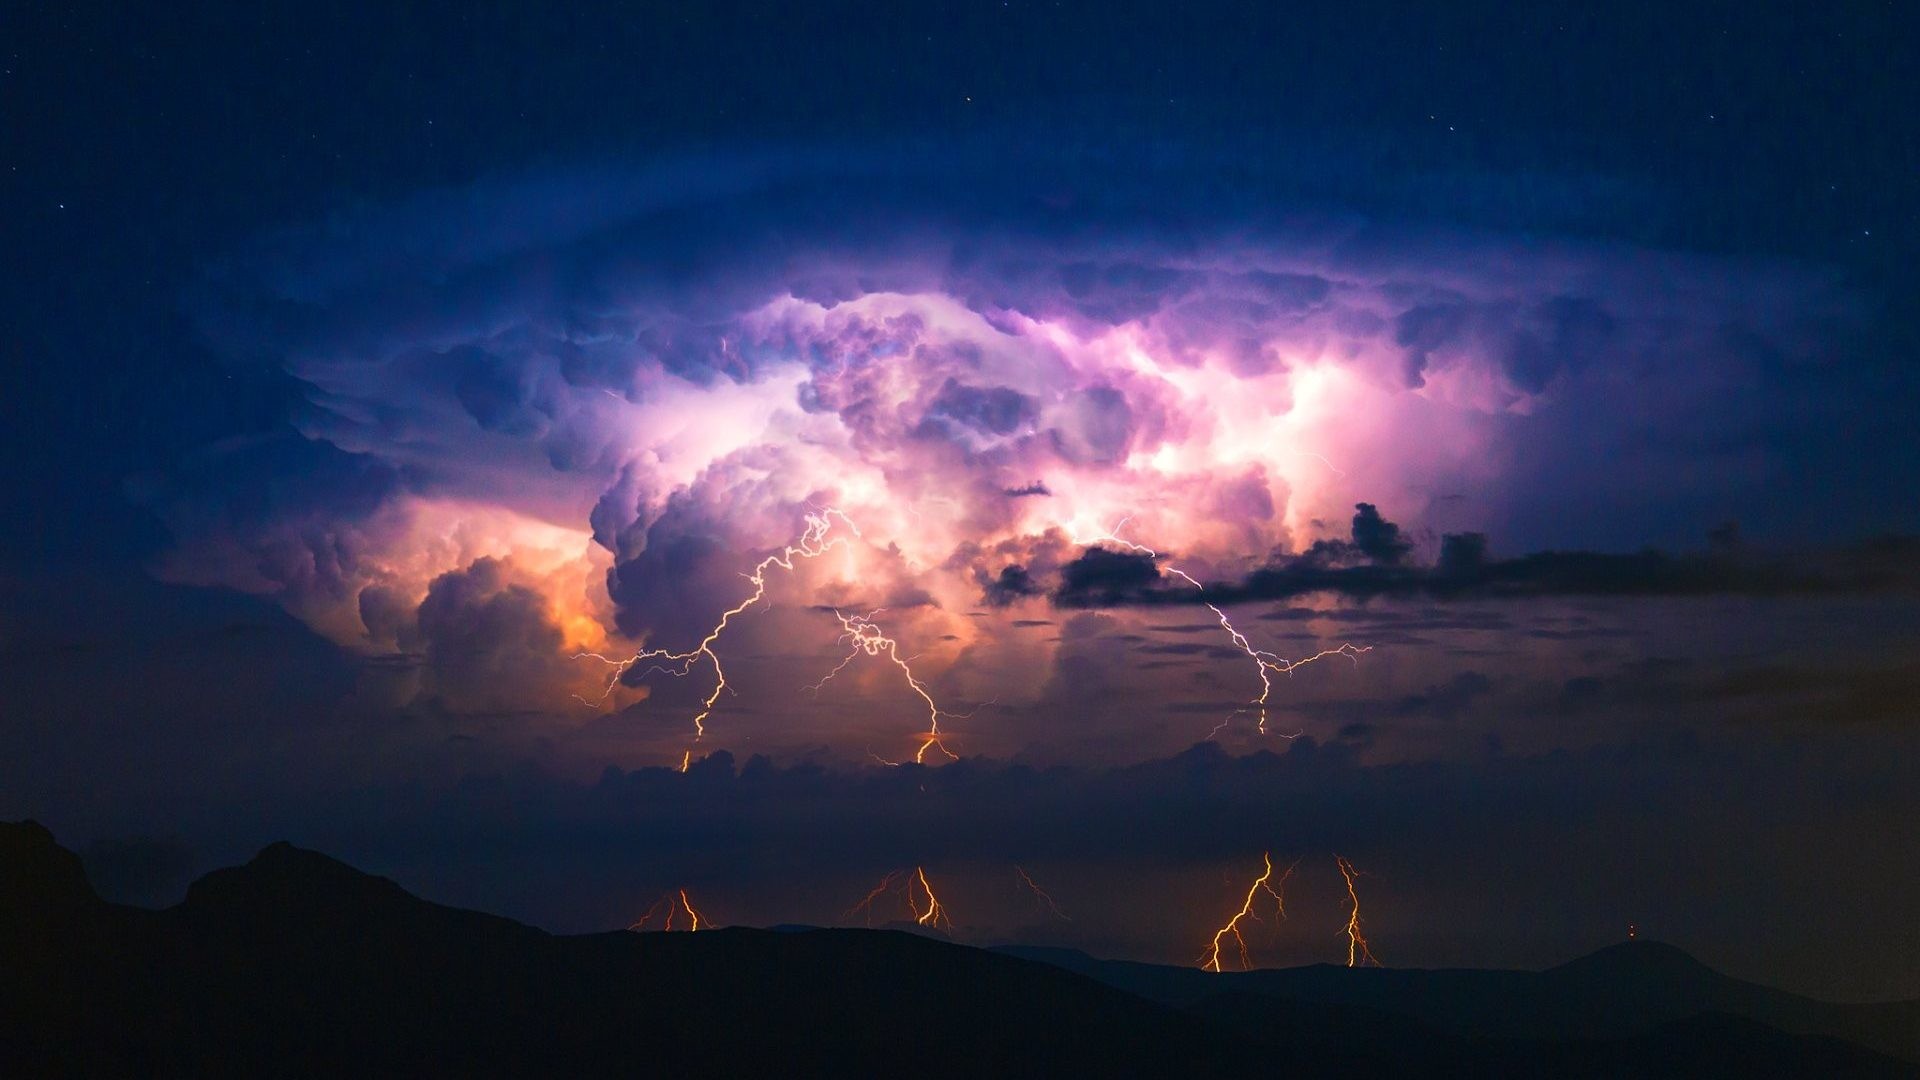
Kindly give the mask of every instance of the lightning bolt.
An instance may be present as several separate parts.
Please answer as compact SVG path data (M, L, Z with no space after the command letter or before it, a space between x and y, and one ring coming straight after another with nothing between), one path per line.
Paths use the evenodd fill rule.
M1345 478L1347 474L1332 463L1328 458L1321 454L1309 451L1296 451L1299 455L1316 459L1330 471L1341 478Z
M1014 869L1026 889L1030 891L1044 903L1051 914L1065 921L1072 922L1071 918L1064 913L1049 893L1038 885L1023 867L1015 864Z
M927 908L922 912L915 905L916 922L923 926L953 928L944 907L934 894L923 868L916 867L915 876L926 898ZM913 895L910 884L907 895L910 906L914 904Z
M842 921L852 921L855 915L865 912L865 924L871 928L874 903L884 896L897 890L917 925L951 930L953 925L943 904L939 901L928 880L923 867L915 867L912 871L896 870L889 873L867 894L842 916ZM925 899L924 909L915 891L916 885Z
M897 870L888 873L873 889L843 915L841 921L851 921L855 915L865 911L866 925L872 926L872 911L875 901L892 890L896 881L903 872Z
M1256 729L1259 734L1267 734L1267 708L1273 689L1272 674L1290 675L1299 667L1333 656L1345 656L1356 664L1359 654L1371 651L1372 646L1356 646L1349 642L1298 660L1288 660L1269 651L1256 648L1244 634L1236 628L1225 611L1216 605L1205 603L1235 646L1255 661L1261 688L1259 695L1250 701L1248 707L1238 710L1214 727L1207 738L1214 738L1238 716L1251 712L1257 715ZM1155 560L1161 558L1158 552L1144 545L1123 539L1116 534L1132 519L1123 517L1112 530L1089 538L1072 536L1074 543L1084 546L1095 543L1110 543ZM1202 583L1176 566L1162 565L1165 570L1200 591L1205 591ZM1297 738L1301 732L1297 732L1282 738Z
M683 910L688 924L687 931L699 931L706 920L691 903L686 890L682 888L655 901L637 922L629 925L628 930L634 932L643 932L650 922L664 911L665 917L662 931L672 931L677 917Z
M648 923L653 920L663 906L667 904L669 898L663 897L657 901L642 915L640 919L629 925L627 929L632 932L639 932L644 931Z
M1345 857L1335 855L1336 861L1345 882L1351 906L1349 918L1344 929L1349 943L1347 963L1348 968L1370 964L1377 967L1384 966L1372 955L1367 941L1361 931L1361 922L1355 880L1360 874Z
M817 683L808 688L815 693L861 656L883 658L901 671L910 689L926 706L928 718L927 730L918 734L921 741L912 760L923 765L928 751L936 749L951 761L960 757L945 745L940 727L941 716L962 720L970 718L978 709L962 714L945 711L938 706L928 689L914 673L911 664L914 657L900 657L897 641L884 633L873 620L885 609L877 609L864 615L847 615L835 609L834 614L844 628L840 640L850 645L849 654ZM888 765L897 764L869 751L868 755L876 761Z
M1263 873L1251 884L1241 907L1214 935L1198 962L1203 971L1222 972L1221 955L1225 941L1231 936L1239 951L1242 971L1251 969L1250 954L1239 927L1240 922L1247 918L1259 918L1252 910L1260 893L1264 892L1274 899L1278 916L1285 919L1283 888L1298 864L1290 865L1277 882L1272 881L1274 870L1269 853L1263 853Z
M776 568L792 573L796 560L816 558L848 542L845 537L828 537L836 517L857 538L860 530L842 511L830 508L804 514L806 525L799 538L784 549L763 559L746 577L754 588L749 596L721 615L713 627L693 649L683 652L660 649L643 650L625 659L617 660L595 652L576 653L575 659L596 659L614 669L603 692L595 702L575 694L575 698L592 707L605 703L627 672L641 662L654 661L642 674L658 673L685 678L703 658L714 667L715 685L693 717L696 743L706 734L705 721L711 715L722 693L731 691L721 660L714 647L734 618L765 598L768 572ZM690 752L683 759L682 772L690 765Z

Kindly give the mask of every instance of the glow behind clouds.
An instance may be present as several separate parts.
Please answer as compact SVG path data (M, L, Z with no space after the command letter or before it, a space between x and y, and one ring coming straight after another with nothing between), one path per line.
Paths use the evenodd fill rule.
M888 626L946 696L1041 705L1061 684L1059 638L1021 646L1011 620L1044 621L1058 568L1081 553L1070 537L1102 534L1118 523L1198 576L1232 577L1345 532L1356 501L1375 503L1431 554L1441 531L1484 530L1511 544L1546 539L1630 486L1649 504L1716 485L1762 485L1767 465L1756 449L1703 455L1655 430L1707 441L1756 421L1737 390L1812 357L1810 342L1846 310L1815 276L1659 253L1376 228L1347 219L1299 217L1282 226L1188 228L1174 241L1136 217L1068 236L896 210L881 224L845 229L806 200L743 181L739 195L694 205L643 174L582 185L535 179L437 195L264 239L211 274L200 312L207 333L239 363L273 363L299 382L310 405L283 442L209 449L203 484L177 477L150 498L180 537L166 573L268 595L337 643L420 658L418 692L458 707L551 710L604 674L564 660L578 650L685 649L742 595L740 573L794 538L807 510L833 505L858 523L863 539L774 583L771 615L730 645L756 656L789 654L798 675L832 652L832 618L808 608L889 609ZM279 483L275 455L299 457L303 483ZM994 591L1010 568L1025 574L1027 596ZM257 456L269 498L247 494ZM1539 505L1548 470L1558 505Z

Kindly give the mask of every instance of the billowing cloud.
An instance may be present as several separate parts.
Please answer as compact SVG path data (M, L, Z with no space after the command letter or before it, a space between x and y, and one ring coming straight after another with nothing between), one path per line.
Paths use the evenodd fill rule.
M773 600L801 608L896 608L931 670L984 687L998 624L973 609L1134 600L1166 588L1154 559L1094 544L1118 530L1205 581L1247 581L1235 599L1418 575L1436 557L1454 578L1500 576L1502 563L1465 568L1473 532L1550 536L1570 519L1532 505L1547 466L1567 504L1611 505L1621 469L1553 464L1611 439L1654 506L1710 485L1761 492L1770 452L1745 434L1774 417L1774 401L1728 388L1765 386L1830 346L1852 303L1816 272L1566 241L1544 244L1432 227L1387 229L1328 211L1207 214L1197 201L1177 234L1123 201L1055 210L1018 181L985 182L971 167L792 156L703 165L701 174L605 168L490 182L264 237L214 268L194 303L206 335L239 363L272 363L308 389L294 432L263 446L225 448L141 492L180 536L167 573L270 595L337 641L377 652L426 633L435 593L512 568L516 580L476 601L504 621L556 630L516 640L574 652L691 647L745 592L741 574L794 539L809 511L842 510L832 554L781 573ZM274 460L291 455L326 483L288 485ZM488 668L527 672L477 644ZM954 196L968 175L984 182L969 199ZM1688 431L1681 448L1649 432Z

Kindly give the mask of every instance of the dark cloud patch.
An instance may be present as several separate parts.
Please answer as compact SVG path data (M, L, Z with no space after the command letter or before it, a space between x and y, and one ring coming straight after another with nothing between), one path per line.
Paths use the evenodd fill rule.
M652 541L638 558L616 566L609 576L609 592L618 605L621 630L634 634L658 626L662 610L672 608L713 608L719 601L700 588L676 588L676 584L706 576L717 577L734 562L719 540L709 536L683 534L661 536Z
M455 396L469 414L483 429L523 437L539 435L544 425L544 418L530 407L532 391L526 362L501 357L477 345L461 345L438 358L452 370Z
M1458 304L1429 304L1406 309L1394 321L1394 341L1404 350L1403 377L1409 387L1424 387L1430 356L1434 351L1456 339L1467 322L1467 311Z
M1541 394L1564 374L1573 375L1596 363L1613 344L1618 324L1616 318L1592 297L1559 295L1524 304L1513 302L1471 302L1451 297L1410 307L1395 318L1394 341L1403 351L1403 373L1409 387L1424 387L1430 368L1476 355L1493 357L1513 390L1526 394Z
M342 450L331 443L308 439L287 428L209 445L186 456L164 475L142 473L129 481L130 494L168 517L193 515L178 524L187 528L211 524L200 519L211 515L221 527L242 531L323 514L333 518L352 520L368 517L402 485L399 470L381 457Z
M1161 576L1153 558L1143 554L1115 551L1102 547L1090 547L1078 558L1062 567L1060 588L1054 595L1055 602L1064 606L1101 606L1128 602L1129 598L1145 594L1160 583Z
M1353 545L1359 552L1378 565L1396 566L1412 551L1412 544L1403 537L1399 526L1384 519L1373 504L1359 503L1352 524Z
M1732 561L1715 556L1649 551L1627 554L1588 552L1543 552L1506 560L1485 562L1473 569L1408 566L1318 567L1293 563L1254 572L1241 583L1210 588L1201 596L1214 603L1332 593L1357 597L1426 595L1438 598L1579 595L1774 595L1852 590L1905 589L1916 584L1911 575L1870 565L1846 552L1820 562L1797 559ZM1200 597L1165 596L1168 603Z
M491 710L520 708L547 709L571 673L562 651L563 635L552 619L545 598L538 591L513 581L507 563L483 557L464 570L441 575L433 581L417 612L418 633L432 692L455 708Z
M1116 261L1107 263L1075 262L1062 265L1057 272L1064 297L1081 316L1109 322L1120 322L1149 315L1164 308L1169 298L1189 288L1199 280L1197 275L1172 267L1134 262Z
M1487 563L1488 539L1483 533L1460 533L1443 535L1437 566L1442 573L1452 576L1464 576L1481 572Z
M1044 483L1036 480L1023 485L1002 488L1002 494L1010 498L1044 497L1051 496L1052 492Z
M1139 569L1152 561L1092 547L1063 569L1061 585L1053 596L1062 606L1091 607L1137 604L1230 604L1328 594L1358 599L1427 597L1442 600L1568 596L1771 596L1849 592L1903 592L1920 589L1920 538L1890 537L1844 549L1813 554L1772 556L1719 544L1702 553L1670 553L1651 549L1633 553L1545 551L1504 560L1488 557L1485 537L1477 533L1444 536L1439 561L1427 566L1404 562L1411 548L1396 524L1382 520L1371 504L1362 504L1354 520L1355 541L1322 541L1306 553L1255 571L1236 582L1208 583L1203 589L1175 588ZM1292 606L1260 615L1270 621L1367 621L1364 609L1331 611ZM1606 631L1545 631L1538 637L1611 636ZM1340 565L1337 558L1350 551L1365 555L1369 563ZM1505 624L1495 619L1481 628L1500 629Z
M965 385L949 377L931 403L928 418L947 421L987 435L1004 436L1013 434L1031 425L1039 411L1034 399L1011 388L1002 386L981 387Z
M1617 326L1615 318L1589 297L1555 296L1527 309L1516 321L1499 355L1509 379L1522 391L1536 394L1546 390L1563 371L1577 372L1598 361L1610 345Z
M127 481L130 496L156 513L183 545L165 563L168 574L190 581L222 577L227 563L245 567L244 588L272 596L298 611L310 603L351 601L364 559L381 526L374 520L387 500L407 487L404 470L377 456L351 452L285 429L216 443L192 453L165 474L143 473Z
M1404 536L1398 525L1383 518L1374 504L1357 503L1351 523L1349 539L1328 538L1315 541L1304 553L1292 561L1297 564L1333 568L1368 562L1382 566L1400 565L1412 551L1413 545Z
M371 585L361 589L357 601L360 618L370 641L392 648L398 648L411 641L415 635L415 616L417 608L397 589L382 585Z
M1002 569L999 574L987 582L982 597L982 602L995 607L1003 607L1019 599L1043 594L1045 590L1032 576L1025 566L1011 565Z
M1341 726L1336 736L1339 742L1349 743L1362 748L1370 747L1377 730L1377 725L1364 721L1352 721Z

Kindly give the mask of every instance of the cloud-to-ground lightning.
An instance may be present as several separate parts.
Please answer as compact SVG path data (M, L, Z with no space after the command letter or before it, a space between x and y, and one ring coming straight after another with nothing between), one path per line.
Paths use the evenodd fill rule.
M914 922L921 926L951 930L953 925L944 906L934 893L923 867L916 866L912 871L896 870L889 873L868 893L842 916L842 921L852 921L855 915L864 913L867 926L872 926L873 905L882 897L897 890Z
M916 867L915 876L926 899L927 906L924 911L915 906L916 922L923 926L952 928L952 923L944 907L934 893L923 868ZM910 905L914 904L913 894L910 887L907 896Z
M715 674L715 685L693 717L696 742L705 735L705 720L711 715L721 694L730 690L722 662L714 647L732 619L765 598L768 571L775 568L791 572L797 559L814 559L846 543L846 538L827 536L836 517L858 538L859 530L843 512L831 508L805 514L806 526L797 540L759 562L751 572L744 575L754 588L744 600L722 613L713 627L694 648L681 653L666 649L645 649L621 661L593 652L575 654L575 659L596 659L615 669L598 701L578 698L590 706L605 702L628 671L642 661L655 661L645 672L657 672L684 678L703 657L712 664ZM690 751L682 766L683 772L690 763Z
M1199 961L1199 966L1204 970L1219 972L1223 970L1221 956L1225 941L1231 937L1239 951L1242 971L1251 968L1250 954L1239 927L1244 918L1258 918L1253 909L1260 893L1264 892L1274 900L1276 913L1281 918L1285 917L1283 889L1298 863L1290 865L1281 875L1278 881L1273 880L1274 868L1269 853L1263 853L1263 872L1250 886L1239 910L1222 926L1216 931Z
M1383 966L1371 953L1368 943L1361 930L1361 921L1355 880L1360 874L1345 857L1335 855L1336 861L1345 881L1350 904L1350 913L1344 931L1348 938L1348 950L1347 967L1354 967L1369 964L1377 967Z
M864 913L867 925L871 926L874 903L893 889L897 880L904 872L896 870L890 872L882 878L880 882L860 900L843 914L841 921L851 921L856 914Z
M1208 737L1213 738L1237 716L1250 710L1257 714L1256 729L1259 734L1267 734L1267 708L1273 689L1271 674L1291 675L1296 668L1336 655L1344 656L1356 663L1359 654L1371 651L1371 646L1356 646L1349 642L1298 660L1288 660L1269 651L1256 648L1245 635L1234 626L1226 612L1218 606L1206 603L1234 645L1256 662L1261 688L1259 695L1250 701L1247 708L1234 713L1213 728ZM1117 534L1131 518L1123 518L1110 531L1090 537L1071 537L1075 543L1084 546L1096 543L1110 543L1157 561L1161 558L1157 551L1145 545L1121 538ZM1202 583L1184 571L1169 564L1162 564L1163 569L1200 591L1205 591ZM1283 738L1296 738L1298 733Z
M687 932L702 930L703 923L707 921L691 903L686 890L680 889L673 893L662 897L654 903L640 919L629 925L628 930L635 932L645 931L650 922L664 911L665 916L661 931L674 931L676 919L684 912Z
M884 633L873 620L883 608L864 615L846 615L836 609L834 613L843 628L842 641L850 644L852 651L811 689L816 692L862 655L883 658L901 670L909 688L923 701L927 709L928 727L917 736L922 740L914 755L915 763L924 763L927 751L936 749L953 761L960 757L944 744L940 724L942 715L962 720L973 714L946 713L936 703L929 690L914 673L911 664L912 659L899 656L898 642ZM876 761L890 765L897 764L870 752Z
M1015 865L1014 870L1023 886L1042 902L1051 914L1065 921L1072 922L1071 917L1065 914L1051 895L1037 884L1028 872L1021 866Z

